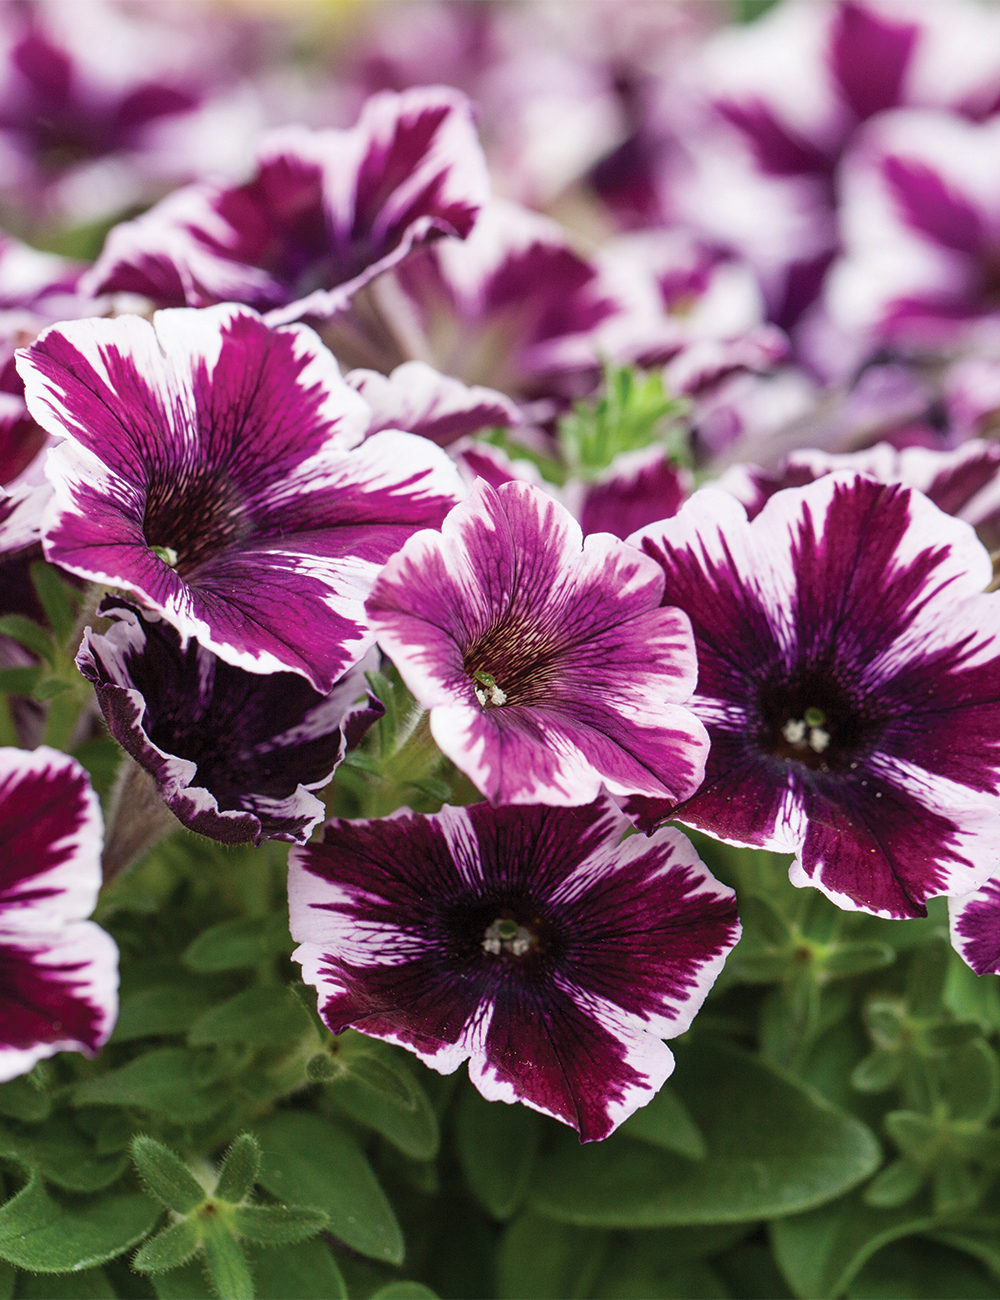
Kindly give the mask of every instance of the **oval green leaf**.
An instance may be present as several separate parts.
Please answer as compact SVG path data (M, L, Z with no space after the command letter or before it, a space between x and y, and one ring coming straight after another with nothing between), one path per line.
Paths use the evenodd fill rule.
M40 1181L34 1179L0 1210L0 1257L29 1271L44 1273L75 1272L93 1267L117 1256L146 1236L160 1216L163 1210L153 1199L139 1193L89 1198L57 1198L46 1191Z

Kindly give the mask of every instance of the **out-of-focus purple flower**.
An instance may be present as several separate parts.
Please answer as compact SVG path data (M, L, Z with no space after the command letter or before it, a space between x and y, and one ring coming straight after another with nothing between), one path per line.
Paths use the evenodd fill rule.
M268 132L258 148L256 174L246 184L229 189L203 183L180 190L136 220L116 227L84 283L89 292L124 291L141 293L163 306L202 306L223 301L241 302L267 312L272 323L331 315L344 308L359 289L421 245L444 236L466 237L488 195L488 180L468 101L458 91L430 86L401 95L385 94L370 98L352 129L313 132L298 126Z
M174 627L121 601L104 601L98 613L114 622L103 636L88 629L76 661L81 671L94 685L111 734L153 778L167 806L186 827L224 843L258 842L269 838L304 842L326 814L322 803L311 792L327 785L350 743L355 744L383 711L368 698L362 668L351 669L324 697L299 675L290 673L253 674L227 664L193 641L184 648Z
M1000 604L996 595L981 595L993 572L989 556L966 523L946 516L917 491L842 472L773 496L751 524L735 498L712 487L696 494L678 515L629 539L662 565L666 577L665 600L690 614L698 650L700 680L691 705L709 729L712 744L703 787L684 804L634 799L629 808L647 826L673 816L728 842L797 853L791 881L817 887L840 906L892 917L923 916L928 897L970 892L997 868L1000 820Z
M609 533L623 540L636 530L656 521L676 514L691 492L693 479L689 470L674 463L661 444L621 454L593 480L570 479L562 488L543 480L535 465L526 459L512 459L501 448L480 442L471 441L454 451L459 467L473 479L481 477L495 489L508 482L525 482L534 484L565 505L579 522L584 536L599 532Z
M1000 538L1000 444L974 439L947 453L917 446L908 447L900 451L886 442L858 452L834 456L814 449L791 452L773 474L753 465L735 465L718 480L718 486L732 493L746 507L748 518L753 519L775 493L789 487L799 487L840 469L866 474L881 483L896 483L918 489L945 513L967 521L980 531L987 546Z
M976 891L962 896L949 898L950 929L953 946L977 975L1000 974L1000 879L989 880Z
M225 305L203 310L179 309L158 313L153 324L136 317L75 322L50 328L19 360L30 410L42 427L66 440L50 453L46 469L56 491L43 526L46 557L79 576L130 592L178 629L184 642L192 636L227 662L251 672L294 671L325 692L373 643L362 605L380 565L418 528L437 526L463 491L457 473L445 454L426 440L395 431L365 438L371 414L362 398L342 380L332 356L305 325L270 328L249 308Z
M95 906L101 881L100 858L103 830L99 804L84 770L71 757L44 746L31 751L0 748L0 841L4 846L0 867L0 968L3 974L0 996L0 1081L28 1072L37 1061L69 1049L93 1055L108 1038L117 1014L118 951L111 937L87 918Z
M521 422L521 411L507 396L492 389L468 386L450 376L442 375L424 362L410 361L399 366L388 376L372 370L356 369L345 376L347 382L361 394L372 410L368 435L389 429L402 429L426 438L442 446L447 446L461 438L494 427L510 427Z
M1000 122L970 123L953 114L928 110L908 110L886 115L872 123L845 164L843 214L846 255L831 274L826 303L834 320L844 328L907 344L936 349L985 336L995 345L1000 331L1000 315L996 298L1000 275Z
M483 803L423 817L404 810L377 822L329 822L323 843L291 851L289 884L291 926L304 979L318 989L320 1014L335 1033L349 1026L407 1048L445 1075L468 1059L470 1079L487 1099L523 1103L577 1129L583 1142L602 1139L651 1098L673 1070L673 1056L661 1040L687 1029L740 934L732 891L714 881L684 836L672 829L620 842L628 823L604 794L588 807L494 809Z
M696 666L688 619L674 609L660 609L662 575L646 557L606 533L584 538L567 510L529 484L510 483L496 491L480 481L470 498L447 517L440 532L425 531L413 537L382 571L366 607L380 643L419 702L430 711L430 729L440 747L492 802L576 805L592 802L603 782L613 794L642 793L676 800L694 792L702 777L707 742L703 727L683 705L694 689Z

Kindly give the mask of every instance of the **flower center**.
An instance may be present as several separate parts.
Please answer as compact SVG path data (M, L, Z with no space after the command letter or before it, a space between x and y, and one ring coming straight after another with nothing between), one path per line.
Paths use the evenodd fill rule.
M791 747L798 751L812 750L815 754L821 754L827 750L831 739L830 732L825 729L826 715L820 708L810 706L805 709L801 719L789 718L781 729L782 735Z
M845 682L835 662L824 662L792 674L776 676L762 686L757 702L759 728L754 742L759 751L771 757L825 773L844 773L852 770L877 746L886 722L876 701L858 692L853 683Z
M549 697L555 678L560 647L553 640L552 636L524 619L511 617L491 629L464 652L464 667L469 676L477 700L483 709L507 705L534 705Z
M505 952L517 957L521 957L528 953L537 943L537 938L529 929L510 918L497 918L487 927L482 943L483 952L498 956Z
M232 487L225 478L217 474L196 475L186 478L182 474L174 481L155 481L148 487L143 522L144 535L151 550L165 563L185 577L248 533L248 521Z
M472 675L476 697L483 708L501 706L507 703L507 694L499 687L491 674L482 670L477 670Z

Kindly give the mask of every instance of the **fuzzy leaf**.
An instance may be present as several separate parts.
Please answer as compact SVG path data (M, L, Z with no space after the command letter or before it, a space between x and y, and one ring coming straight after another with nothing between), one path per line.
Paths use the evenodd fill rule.
M328 1224L328 1217L324 1211L310 1208L263 1205L239 1207L233 1211L232 1222L237 1232L251 1240L264 1245L293 1244L311 1237L324 1230Z
M16 1133L7 1129L0 1129L0 1153L19 1162L29 1169L36 1170L49 1181L69 1191L88 1192L101 1190L116 1182L128 1164L127 1156L119 1154L101 1156L66 1113L60 1113L32 1129Z
M192 1024L209 1009L211 1002L205 990L187 985L172 984L146 988L124 999L112 1036L111 1042L125 1042L151 1036L186 1033Z
M332 1063L336 1072L327 1093L336 1106L352 1119L380 1133L407 1155L416 1160L432 1159L438 1152L440 1138L437 1118L426 1094L405 1062L399 1060L392 1048L359 1034L350 1037L343 1035L337 1042L338 1051Z
M198 1057L182 1048L159 1048L146 1053L118 1069L77 1084L73 1097L74 1105L117 1105L142 1107L182 1122L193 1122L209 1118L226 1104L227 1094L223 1086L206 1084L198 1071Z
M257 1179L262 1155L258 1141L251 1133L244 1133L238 1136L227 1153L214 1194L215 1198L237 1205L247 1196Z
M529 1204L562 1222L604 1227L644 1227L748 1221L796 1213L842 1194L872 1173L880 1161L880 1150L872 1133L854 1117L829 1105L790 1076L735 1048L704 1041L679 1053L674 1085L704 1137L708 1151L705 1159L696 1162L621 1136L580 1149L568 1134L540 1161Z
M981 1039L976 1039L959 1050L947 1064L945 1092L952 1119L981 1123L993 1118L1000 1107L1000 1064L994 1051Z
M18 1300L115 1300L117 1294L102 1268L94 1268L83 1271L65 1274L22 1274L18 1286Z
M497 1263L498 1281L497 1292L501 1300L546 1300L557 1297L588 1296L607 1252L609 1233L560 1224L529 1211L518 1216L507 1228L501 1241Z
M194 1256L201 1243L201 1235L197 1224L191 1219L186 1218L169 1226L143 1245L133 1258L132 1265L137 1271L151 1273L165 1271L182 1265Z
M179 1267L166 1272L149 1275L149 1281L159 1300L217 1300L209 1284L203 1256L198 1257Z
M139 1173L149 1190L169 1207L180 1214L187 1214L206 1200L206 1193L181 1159L165 1145L150 1137L142 1135L135 1138L132 1145L132 1154Z
M0 1209L0 1257L27 1270L42 1273L60 1273L86 1269L116 1257L147 1234L163 1211L153 1199L138 1193L62 1200L48 1193L34 1177L15 1197Z
M471 1085L465 1089L458 1106L455 1129L457 1150L464 1175L473 1194L495 1218L506 1219L516 1212L527 1194L541 1133L541 1122L538 1114L524 1107L487 1102Z
M863 1199L866 1204L879 1208L894 1208L904 1204L913 1198L920 1190L926 1180L926 1169L905 1157L894 1161L881 1170L864 1189Z
M888 944L876 942L859 942L839 946L822 958L821 968L826 975L836 978L844 978L881 969L892 964L896 958L896 951Z
M254 1275L257 1300L288 1300L292 1295L298 1300L347 1300L348 1293L346 1285L331 1251L323 1240L312 1239L290 1246L260 1246L245 1242L245 1251L250 1261Z
M254 1300L253 1278L245 1255L240 1245L224 1223L217 1218L209 1220L202 1219L205 1253L205 1264L217 1294L221 1300Z
M344 1243L361 1254L392 1263L402 1263L404 1251L402 1234L391 1206L361 1150L345 1130L315 1114L302 1111L280 1111L263 1122L257 1130L264 1154L259 1183L282 1201L319 1207L330 1216L329 1230Z
M278 1046L300 1037L311 1029L311 1021L301 1004L286 988L264 986L245 989L228 1000L210 1009L193 1024L188 1034L188 1040L192 1047L220 1043L240 1042L260 1046Z
M37 1122L47 1118L51 1110L51 1096L33 1083L29 1077L23 1076L0 1085L0 1114L10 1118L27 1122Z
M622 1127L622 1133L694 1160L702 1160L707 1152L705 1141L684 1105L669 1084L665 1084L649 1103L635 1112Z
M211 927L196 938L183 953L182 960L189 969L202 973L241 969L254 965L280 952L291 952L294 945L289 934L287 913L277 913L264 917L240 919L223 922Z

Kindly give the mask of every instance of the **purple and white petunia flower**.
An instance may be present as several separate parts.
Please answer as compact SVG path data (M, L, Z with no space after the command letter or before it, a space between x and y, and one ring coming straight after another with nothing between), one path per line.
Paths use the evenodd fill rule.
M259 843L263 838L304 842L325 816L324 804L310 792L327 785L349 746L355 745L384 710L367 695L362 665L352 668L324 697L302 677L293 673L252 674L224 662L194 641L184 647L174 627L123 602L105 599L97 613L114 621L103 636L88 629L76 660L82 674L93 683L110 732L153 779L166 805L187 828L223 843Z
M271 323L330 316L345 308L360 288L423 244L443 236L466 237L488 195L489 183L468 100L459 92L443 87L422 87L399 95L387 93L370 97L353 129L318 131L292 126L267 133L258 147L256 173L245 185L226 189L206 183L179 190L138 219L115 227L85 283L90 292L126 291L144 294L161 306L203 306L224 301L242 302L269 313Z
M686 838L673 828L621 841L628 822L604 794L583 808L494 808L482 803L425 816L403 810L376 822L331 821L322 842L291 851L289 874L290 919L304 980L319 991L319 1012L334 1033L350 1027L405 1047L444 1075L468 1059L470 1079L487 1099L519 1102L576 1128L583 1142L605 1138L637 1108L649 1102L673 1069L673 1055L661 1040L686 1031L740 935L733 892L713 879Z
M346 373L345 380L362 395L372 411L368 435L388 429L402 429L426 438L442 446L447 446L461 438L494 427L510 427L521 422L521 412L514 402L502 393L480 386L469 387L458 380L440 373L422 361L408 361L397 367L387 376L377 371L358 369Z
M118 949L109 935L87 918L95 906L101 881L102 816L86 772L69 756L44 746L31 751L0 748L0 969L0 1082L24 1074L37 1062L67 1049L94 1055L109 1036L117 1015Z
M74 322L52 327L19 360L30 410L43 429L66 440L50 453L46 470L56 490L44 522L45 557L79 576L123 590L227 662L251 672L297 671L323 693L373 644L362 604L381 565L417 528L436 527L465 489L445 453L423 438L391 430L365 438L371 415L364 400L342 380L332 355L305 325L271 328L250 308L224 305L203 310L181 309L158 312L152 324L138 317Z
M430 711L430 730L441 749L494 803L590 804L604 783L613 794L639 793L662 799L683 799L695 791L703 774L707 745L704 727L684 705L695 687L696 662L688 618L675 609L661 609L662 572L638 551L606 533L583 538L580 527L566 509L531 484L509 483L496 490L480 480L469 499L449 513L440 532L426 530L414 536L384 567L366 607L380 643L421 705Z
M977 975L1000 974L1000 878L994 877L970 894L949 898L950 931L953 947Z
M917 490L839 471L774 495L751 523L735 498L713 487L698 492L676 517L637 533L630 540L661 564L666 578L665 600L690 614L698 650L699 681L691 706L708 727L712 743L703 787L684 803L633 799L627 808L646 827L673 816L724 841L797 854L790 874L794 885L814 885L840 906L890 917L920 916L931 896L969 893L997 870L1000 845L1000 596L982 594L992 575L991 559L968 524L944 514Z
M975 527L986 545L995 550L994 542L1000 543L1000 444L976 439L963 443L953 451L940 451L920 446L910 446L899 450L885 442L861 451L837 455L807 448L789 453L773 473L754 465L735 465L718 480L717 486L731 492L742 502L750 519L755 518L770 497L787 487L800 487L837 470L852 470L869 476L883 483L897 483L918 489L945 513L963 519Z

